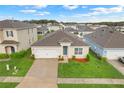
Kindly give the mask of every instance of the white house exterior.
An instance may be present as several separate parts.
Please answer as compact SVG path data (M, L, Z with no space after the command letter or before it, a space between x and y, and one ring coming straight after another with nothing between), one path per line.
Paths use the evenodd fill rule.
M96 32L85 36L84 39L85 37L85 41L95 53L103 57L105 57L109 59L118 59L119 57L123 57L124 55L124 42L123 44L124 39L124 35L118 32L104 31L96 31Z
M72 34L67 32L61 31L57 31L55 32L49 34L51 35L46 36L44 39L33 44L31 48L32 50L32 54L34 54L35 58L59 58L57 57L62 56L68 58L72 58L72 56L76 56L76 58L85 58L89 51L89 46L87 45L81 40L76 36L75 36Z
M0 21L0 53L7 53L9 54L23 50L28 49L31 45L33 43L36 41L37 41L37 30L34 25L33 25L26 23L18 21L12 20L2 20L4 21Z

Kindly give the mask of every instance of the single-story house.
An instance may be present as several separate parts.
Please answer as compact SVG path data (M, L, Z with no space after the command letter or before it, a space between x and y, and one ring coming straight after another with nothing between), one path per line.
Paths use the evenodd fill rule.
M78 37L83 38L85 36L83 35L89 34L94 32L96 30L94 30L88 26L84 25L86 26L80 25L77 26L78 33Z
M38 27L37 30L37 34L40 35L44 35L49 31L47 26L40 26L42 27Z
M41 40L38 41L31 46L32 54L34 54L35 58L59 58L57 57L62 56L68 58L72 58L72 56L76 56L76 58L85 58L89 51L89 46L86 44L80 39L75 35L71 33L64 31L60 30L60 31L53 32L47 35Z
M107 31L103 30L101 31L97 31L95 32L84 36L85 41L89 46L90 44L91 49L97 54L100 56L105 57L109 59L118 59L120 57L124 56L124 34L119 33L121 32Z

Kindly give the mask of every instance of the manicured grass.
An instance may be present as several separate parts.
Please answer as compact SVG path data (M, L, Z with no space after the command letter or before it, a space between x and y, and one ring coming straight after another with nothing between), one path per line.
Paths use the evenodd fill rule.
M104 62L98 59L92 54L90 52L90 61L84 63L80 63L72 60L68 63L61 63L59 64L58 73L58 77L65 78L124 78L124 76L111 65L107 62Z
M17 83L4 83L0 82L0 88L14 88L19 84Z
M28 50L26 55L25 56L21 58L17 58L15 57L10 60L11 61L5 62L0 62L0 76L25 76L25 75L31 66L33 62L33 59L30 58L30 51ZM16 66L18 70L19 71L15 74L12 74L15 72L14 67L15 66ZM10 69L8 72L6 69L6 65L8 64L10 68Z
M38 40L42 39L44 37L42 35L38 35Z
M114 84L58 84L58 87L61 88L124 88L124 85Z

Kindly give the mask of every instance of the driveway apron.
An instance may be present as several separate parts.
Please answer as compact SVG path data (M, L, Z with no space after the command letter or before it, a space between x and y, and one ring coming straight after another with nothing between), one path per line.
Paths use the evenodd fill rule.
M118 71L124 75L124 64L123 64L117 60L109 60L108 62L115 67Z
M57 75L58 63L57 59L37 59L39 60L35 60L35 61L27 74L20 84L16 87L18 88L53 88L57 87Z

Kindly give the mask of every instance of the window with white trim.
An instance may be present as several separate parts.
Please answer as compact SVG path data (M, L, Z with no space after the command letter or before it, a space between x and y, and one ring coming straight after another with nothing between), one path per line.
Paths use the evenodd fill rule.
M81 55L83 52L83 48L75 48L75 55Z
M6 31L7 38L8 37L13 37L13 31Z

